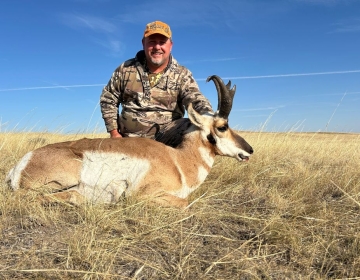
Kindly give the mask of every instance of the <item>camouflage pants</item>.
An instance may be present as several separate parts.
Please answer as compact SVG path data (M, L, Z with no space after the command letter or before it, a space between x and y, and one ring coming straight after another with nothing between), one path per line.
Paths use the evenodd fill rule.
M154 124L145 135L140 135L132 133L123 133L123 137L144 137L156 140L174 148L178 146L183 140L184 131L188 129L191 124L190 120L187 118L182 118L173 121L166 125L161 126Z

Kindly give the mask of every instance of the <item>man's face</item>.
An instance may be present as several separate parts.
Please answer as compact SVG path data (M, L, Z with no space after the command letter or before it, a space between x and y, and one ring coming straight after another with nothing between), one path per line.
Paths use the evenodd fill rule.
M154 34L144 38L142 42L148 64L151 63L153 67L159 67L163 65L167 65L172 47L173 44L171 40L165 36L164 36L160 34Z

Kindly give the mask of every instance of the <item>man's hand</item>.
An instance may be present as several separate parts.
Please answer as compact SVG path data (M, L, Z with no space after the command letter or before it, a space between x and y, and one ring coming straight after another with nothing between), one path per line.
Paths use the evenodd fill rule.
M110 138L122 138L121 134L117 131L117 129L110 131Z

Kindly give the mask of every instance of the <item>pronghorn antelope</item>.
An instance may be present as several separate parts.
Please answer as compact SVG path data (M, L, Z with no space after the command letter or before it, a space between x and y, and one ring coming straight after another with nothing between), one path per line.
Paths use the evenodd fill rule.
M216 155L229 156L241 161L247 161L253 152L252 147L241 137L229 128L228 119L236 87L230 88L231 81L226 86L219 77L214 75L209 77L207 81L212 80L215 84L218 94L218 110L212 115L201 115L194 110L191 103L188 107L188 114L191 124L184 133L182 142L176 149L161 143L147 138L126 138L86 139L50 144L27 153L9 173L6 180L13 190L24 189L31 189L40 190L42 186L51 192L44 196L48 200L62 200L77 204L87 201L106 203L116 202L123 195L128 196L134 194L145 197L162 204L175 206L183 208L188 205L187 196L197 188L206 178L213 164Z

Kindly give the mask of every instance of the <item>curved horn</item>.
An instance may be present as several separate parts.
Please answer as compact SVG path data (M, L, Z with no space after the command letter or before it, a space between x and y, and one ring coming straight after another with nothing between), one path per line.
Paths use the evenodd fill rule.
M231 85L231 81L229 81L227 85L225 85L221 78L215 75L213 75L208 77L206 81L209 82L207 81L213 80L214 83L216 87L218 95L218 116L227 119L230 113L232 106L234 96L236 89L236 85L235 85L230 89Z

